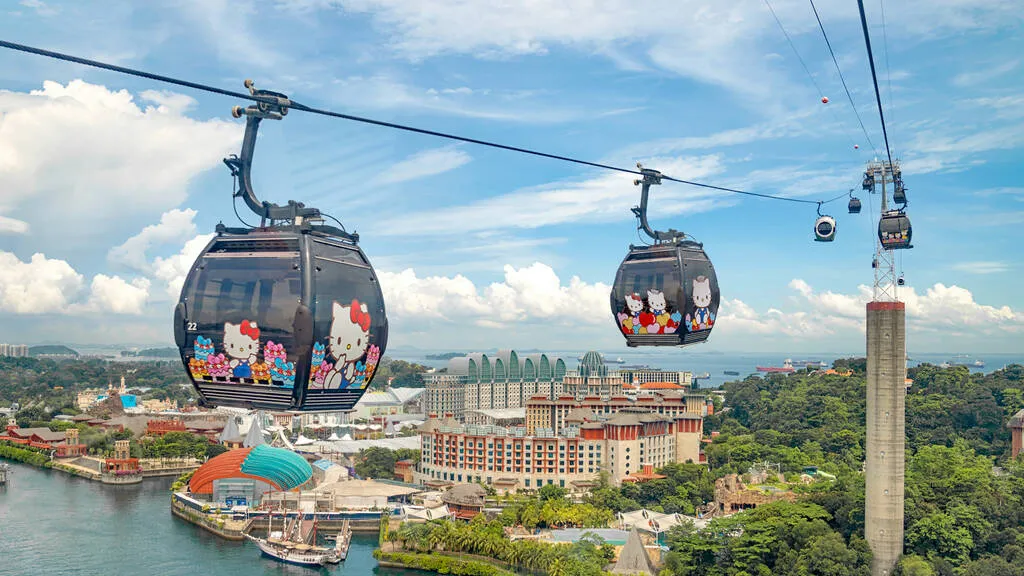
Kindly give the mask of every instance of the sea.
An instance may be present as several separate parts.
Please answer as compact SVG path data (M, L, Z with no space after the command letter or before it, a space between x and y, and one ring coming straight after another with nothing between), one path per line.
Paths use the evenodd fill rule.
M669 349L600 351L607 362L621 359L624 363L607 363L608 369L613 370L626 366L647 366L651 368L674 371L691 371L695 376L695 388L719 388L726 382L740 380L751 374L758 374L756 366L782 366L784 360L824 362L830 368L833 361L840 358L864 357L864 352L838 353L834 352L790 354L778 353L751 353L695 352L685 349ZM907 366L912 367L924 363L939 365L945 362L970 364L980 359L985 365L981 368L969 367L973 373L991 372L1013 363L1024 364L1024 353L1012 354L967 354L927 353L915 354L911 351ZM388 357L418 363L436 368L442 368L449 364L447 360L427 359L427 355L442 353L447 351L398 349L387 353ZM542 351L549 355L562 358L570 370L576 368L584 351ZM725 375L725 371L739 372L739 375ZM522 355L532 352L516 350ZM492 355L497 350L483 351ZM706 373L708 378L696 378Z
M171 515L169 488L173 478L152 478L132 486L109 486L50 470L44 470L18 463L10 463L12 468L7 487L0 487L0 576L72 575L77 576L152 576L238 575L299 576L334 575L423 576L424 572L380 568L371 554L377 544L377 534L354 534L347 559L339 565L316 569L284 564L263 556L252 543L227 541Z

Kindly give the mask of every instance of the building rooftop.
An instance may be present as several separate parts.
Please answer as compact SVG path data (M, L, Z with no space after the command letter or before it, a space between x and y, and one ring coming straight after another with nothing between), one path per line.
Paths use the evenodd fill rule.
M639 575L655 575L656 572L637 531L634 527L630 532L625 544L620 552L619 557L611 571L612 574L619 574L636 576Z
M381 482L372 479L360 480L353 479L333 482L317 487L316 492L321 493L327 492L337 496L378 497L391 497L407 495L418 493L423 490L406 486Z
M452 504L466 506L483 506L485 502L486 492L484 488L477 484L470 483L468 484L457 484L444 493L441 500L446 504Z
M1013 417L1011 417L1007 425L1012 428L1024 428L1024 408L1016 413Z
M526 407L521 407L519 408L491 409L483 409L468 411L471 412L481 414L495 420L525 419L526 415Z

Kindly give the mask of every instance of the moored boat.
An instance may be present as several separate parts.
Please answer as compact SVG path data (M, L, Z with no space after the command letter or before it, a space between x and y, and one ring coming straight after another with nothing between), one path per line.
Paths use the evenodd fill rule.
M725 375L736 376L740 375L740 371L729 370L725 370L724 373Z

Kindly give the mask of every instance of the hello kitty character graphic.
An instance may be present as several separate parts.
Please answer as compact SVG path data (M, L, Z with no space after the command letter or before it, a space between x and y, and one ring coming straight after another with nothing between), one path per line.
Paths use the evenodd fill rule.
M710 280L708 277L701 275L694 279L692 283L693 287L693 295L692 297L695 307L693 315L687 314L686 319L686 325L689 332L708 329L713 327L715 319L715 314L709 310L712 300L712 294Z
M252 366L256 361L260 345L259 340L260 331L255 321L243 320L240 324L224 323L224 352L230 359L229 364L232 376L240 378L252 378Z
M624 334L637 334L641 333L642 325L641 318L644 306L643 299L637 294L628 294L625 298L625 307L623 312L619 312L617 316L620 323L620 328ZM646 328L643 332L646 333Z
M648 334L669 334L674 333L682 319L679 311L669 313L668 306L664 293L660 290L650 289L647 292L647 303L654 321L647 328Z
M324 379L323 387L327 389L335 389L348 387L356 383L358 367L357 363L365 354L369 345L371 317L366 304L353 299L351 304L343 306L334 301L332 311L332 320L327 347L335 361L333 366Z

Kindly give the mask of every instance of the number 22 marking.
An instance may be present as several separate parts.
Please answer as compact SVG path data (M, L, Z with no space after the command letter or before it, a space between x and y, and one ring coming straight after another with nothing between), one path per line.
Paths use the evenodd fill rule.
M196 331L197 329L197 323L195 322L188 322L187 325L187 330L190 331Z

